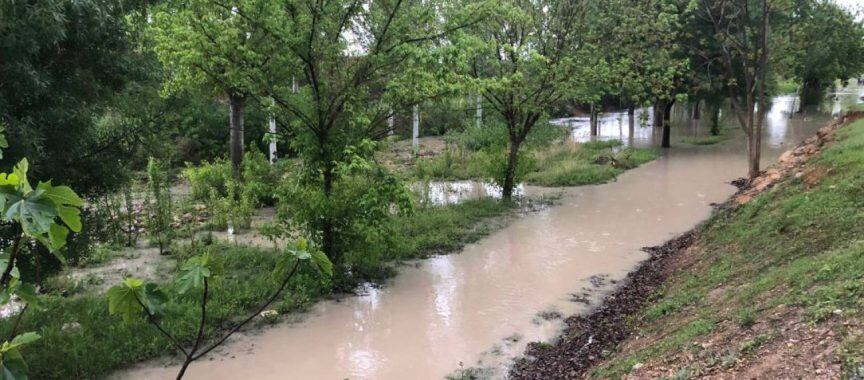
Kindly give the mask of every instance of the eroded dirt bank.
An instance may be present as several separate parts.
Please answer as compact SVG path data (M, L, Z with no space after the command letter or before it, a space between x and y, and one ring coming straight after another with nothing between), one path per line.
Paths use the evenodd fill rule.
M525 354L511 369L510 377L514 379L568 379L589 377L638 378L839 378L851 375L838 350L855 351L863 331L859 318L845 316L841 307L822 314L787 294L782 286L759 293L752 291L768 281L754 273L749 281L759 280L759 284L741 284L717 274L716 259L707 256L700 233L703 227L697 227L661 245L643 249L651 255L589 314L572 316L566 319L564 332L554 344L530 343ZM753 181L735 181L741 190L720 205L711 220L751 216L744 206L779 184L807 192L821 185L821 181L835 168L824 163L811 164L812 160L835 142L835 131L864 117L864 112L854 112L835 120L819 130L816 134L780 156L778 162ZM777 230L791 240L805 238L787 232L795 228L793 220ZM695 275L686 279L698 283L703 275L707 286L703 289L693 285L680 285L688 271ZM743 309L732 301L749 292L756 294ZM820 257L815 262L828 267L835 256ZM809 228L821 229L819 218L813 218ZM826 286L809 284L806 292L813 292ZM712 313L733 315L733 318L711 317ZM758 257L753 260L777 260L769 255ZM792 256L781 258L793 263L801 258ZM824 190L835 191L839 184L830 184ZM715 277L723 279L714 286L710 283ZM825 243L825 249L837 246ZM787 263L778 260L777 267ZM834 231L841 240L842 232Z

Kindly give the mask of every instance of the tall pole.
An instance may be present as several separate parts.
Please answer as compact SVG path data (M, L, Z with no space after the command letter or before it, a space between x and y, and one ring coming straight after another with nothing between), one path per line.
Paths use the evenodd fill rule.
M269 160L271 164L275 164L277 157L276 127L275 119L272 114L269 119L269 131L270 135L269 150ZM292 77L292 86L291 84L292 93L298 93L298 85L296 81L296 77Z
M270 137L269 135L270 140L269 145L269 160L271 164L275 164L277 157L276 132L276 123L274 117L271 115L269 119L269 129Z
M476 98L476 113L475 117L476 127L479 128L482 126L483 110L482 97L479 93Z
M388 126L388 133L389 137L394 135L395 123L395 113L392 107L392 105L389 109L389 115L387 120Z

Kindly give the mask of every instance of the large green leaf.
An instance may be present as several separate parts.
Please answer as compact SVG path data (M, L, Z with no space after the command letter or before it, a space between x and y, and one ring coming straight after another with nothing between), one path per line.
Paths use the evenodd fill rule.
M182 294L188 292L189 290L201 288L203 285L205 278L209 278L212 274L211 267L210 269L211 259L209 253L206 253L202 255L193 257L186 261L181 268L181 275L176 281L179 287L178 291Z
M140 300L144 299L144 281L134 278L127 278L121 284L111 287L106 294L108 299L109 313L111 315L120 314L124 321L128 322L132 320L143 310Z
M17 348L13 348L2 354L2 362L0 362L0 380L28 380L27 372L28 368L22 356Z
M66 243L67 238L69 233L69 229L56 223L52 223L49 229L49 234L50 243L49 247L52 251L56 251L63 247Z
M41 339L40 335L34 332L28 332L17 336L10 341L4 342L0 348L0 357L2 357L2 362L0 362L0 380L25 380L28 378L27 373L27 366L19 350L21 347Z
M25 194L33 191L27 179L27 173L29 169L29 164L26 158L23 158L14 166L12 174L16 176L18 180L18 185L22 190Z
M10 347L16 348L36 341L42 337L40 335L34 332L26 332L15 337L10 343Z
M64 223L74 232L80 232L82 227L80 216L80 209L73 207L66 206L62 206L58 208L59 216Z
M324 274L328 276L333 276L333 264L326 255L326 254L318 250L314 250L311 254L312 261L315 265L318 270Z
M41 303L36 288L33 284L22 282L18 286L14 291L15 294L32 309L42 309Z
M74 206L79 207L83 206L84 202L72 189L67 186L52 186L49 181L48 183L40 183L38 188L45 190L44 195L59 206Z
M144 298L145 296L144 302L151 314L160 315L164 312L164 306L168 298L166 294L154 283L148 283L145 285Z
M25 233L32 236L48 233L51 225L52 225L57 214L56 206L47 198L43 197L44 191L42 189L33 191L9 205L4 217L9 222L15 222L20 223Z

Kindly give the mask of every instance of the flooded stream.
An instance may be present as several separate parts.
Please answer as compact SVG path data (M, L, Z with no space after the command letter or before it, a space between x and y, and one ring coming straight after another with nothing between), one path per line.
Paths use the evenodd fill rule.
M240 378L257 379L439 379L464 367L487 367L495 378L504 375L508 361L522 352L527 342L553 338L560 327L560 316L588 310L585 297L593 304L648 255L639 248L658 244L689 229L710 215L712 203L725 201L736 189L728 183L746 173L743 136L735 130L730 140L714 146L692 146L679 141L691 131L690 126L675 125L673 147L655 161L620 175L617 181L608 184L567 189L556 206L527 215L457 254L431 258L403 268L391 284L381 289L369 288L362 296L318 303L304 320L238 336L219 353L192 365L186 379ZM831 117L831 103L826 113L789 116L795 99L779 97L773 105L766 128L764 164L772 163L780 153L812 134ZM635 126L636 136L622 133L613 114L610 122L601 122L601 138L632 138L650 146L659 141L659 135L650 127ZM123 379L172 379L178 368L149 362L117 375ZM855 103L860 91L856 88L840 96L839 104ZM622 131L629 129L625 113Z

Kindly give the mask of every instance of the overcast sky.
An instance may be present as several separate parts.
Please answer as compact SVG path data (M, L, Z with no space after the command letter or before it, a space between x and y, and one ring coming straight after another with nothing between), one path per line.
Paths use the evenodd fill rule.
M864 0L835 0L835 2L848 8L854 12L861 10L864 5ZM860 20L864 19L864 13L858 11L858 15L857 19Z

